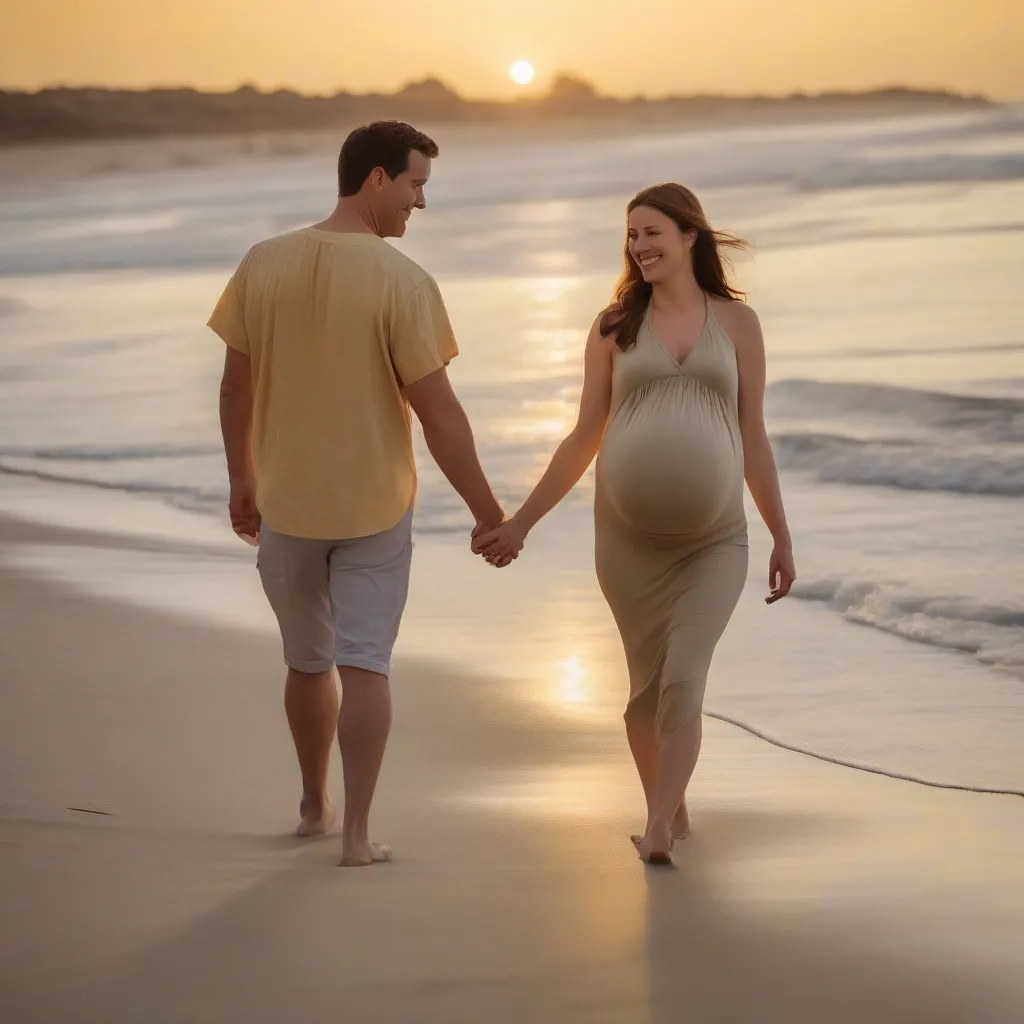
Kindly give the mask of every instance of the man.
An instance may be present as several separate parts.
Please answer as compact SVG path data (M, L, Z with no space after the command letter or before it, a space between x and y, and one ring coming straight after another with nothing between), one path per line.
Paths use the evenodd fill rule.
M404 122L378 122L351 132L338 157L339 197L334 213L316 225L261 242L248 252L227 286L208 324L227 344L220 398L221 421L230 482L229 517L236 533L258 539L261 582L280 625L286 664L285 707L304 784L297 835L313 836L330 830L335 815L327 791L328 764L336 729L344 772L343 866L363 866L390 860L391 849L369 841L369 812L391 724L390 659L407 596L411 553L411 522L416 483L409 406L417 413L431 454L476 519L478 531L498 525L504 517L480 467L469 422L450 384L445 367L458 350L435 280L383 239L403 236L412 210L425 208L424 190L438 146ZM334 671L340 675L342 696L339 708Z

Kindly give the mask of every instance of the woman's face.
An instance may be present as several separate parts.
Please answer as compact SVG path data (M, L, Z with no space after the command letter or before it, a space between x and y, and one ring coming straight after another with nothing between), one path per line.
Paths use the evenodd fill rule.
M639 267L645 281L651 284L669 280L690 263L690 252L696 238L696 231L682 232L671 218L652 207L640 205L629 214L627 232L629 252Z

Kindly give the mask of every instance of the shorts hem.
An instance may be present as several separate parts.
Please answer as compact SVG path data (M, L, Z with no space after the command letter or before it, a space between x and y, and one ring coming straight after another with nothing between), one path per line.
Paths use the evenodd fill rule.
M390 662L383 662L355 657L336 657L335 662L335 666L340 670L346 668L354 668L389 677L391 668Z
M303 661L296 659L290 659L285 657L285 663L290 669L307 674L317 674L329 671L335 667L334 659L325 659L318 661Z

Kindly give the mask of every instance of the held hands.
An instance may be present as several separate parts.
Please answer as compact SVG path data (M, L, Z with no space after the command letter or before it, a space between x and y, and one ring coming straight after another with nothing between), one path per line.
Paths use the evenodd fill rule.
M793 583L796 579L796 572L792 546L788 544L776 544L771 554L769 568L769 596L765 598L765 603L770 605L787 596L790 592Z
M489 529L486 525L478 523L473 532L471 545L473 553L480 555L492 566L500 568L505 567L517 558L524 545L526 532L516 518L512 517L506 519L495 528Z

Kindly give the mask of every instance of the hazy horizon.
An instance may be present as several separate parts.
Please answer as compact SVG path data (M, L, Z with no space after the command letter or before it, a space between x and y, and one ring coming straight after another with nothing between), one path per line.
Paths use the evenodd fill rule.
M268 0L181 0L172 10L138 2L54 0L43 9L15 0L0 41L0 88L33 90L49 86L130 88L189 87L222 92L248 84L264 90L286 88L309 94L391 92L424 78L439 78L466 99L499 99L545 91L559 73L582 77L603 94L618 97L711 93L736 96L871 90L896 86L986 95L995 100L1024 99L1024 6L1012 0L837 0L826 6L814 0L737 0L730 9L680 9L677 0L648 0L642 25L619 3L584 0L438 0L428 9L409 0L392 0L387 10L388 35L382 32L380 7L337 10L312 0L292 0L286 21ZM516 59L530 60L538 71L533 85L524 91L508 81L507 68Z
M368 90L359 90L342 87L319 91L302 89L287 85L270 86L251 81L240 81L232 85L220 87L204 87L185 82L165 82L134 86L83 81L79 82L55 82L29 88L0 84L0 91L33 93L54 89L66 89L74 91L103 90L114 92L140 93L183 90L193 90L208 96L227 95L245 89L253 89L261 95L270 95L281 90L308 99L348 95L355 97L376 95L397 96L405 90L431 82L446 87L460 102L513 104L526 98L538 99L551 95L557 79L565 78L594 87L598 99L651 102L662 100L683 100L705 96L734 100L786 99L798 96L812 97L834 95L867 96L878 93L903 90L924 94L932 92L967 98L979 97L999 103L999 98L982 93L937 86L914 86L901 82L891 82L862 88L776 91L763 90L744 93L702 90L653 93L612 94L601 89L583 76L558 70L545 85L528 91L521 89L510 95L484 97L468 95L455 88L441 76L433 74L401 82L393 88Z

